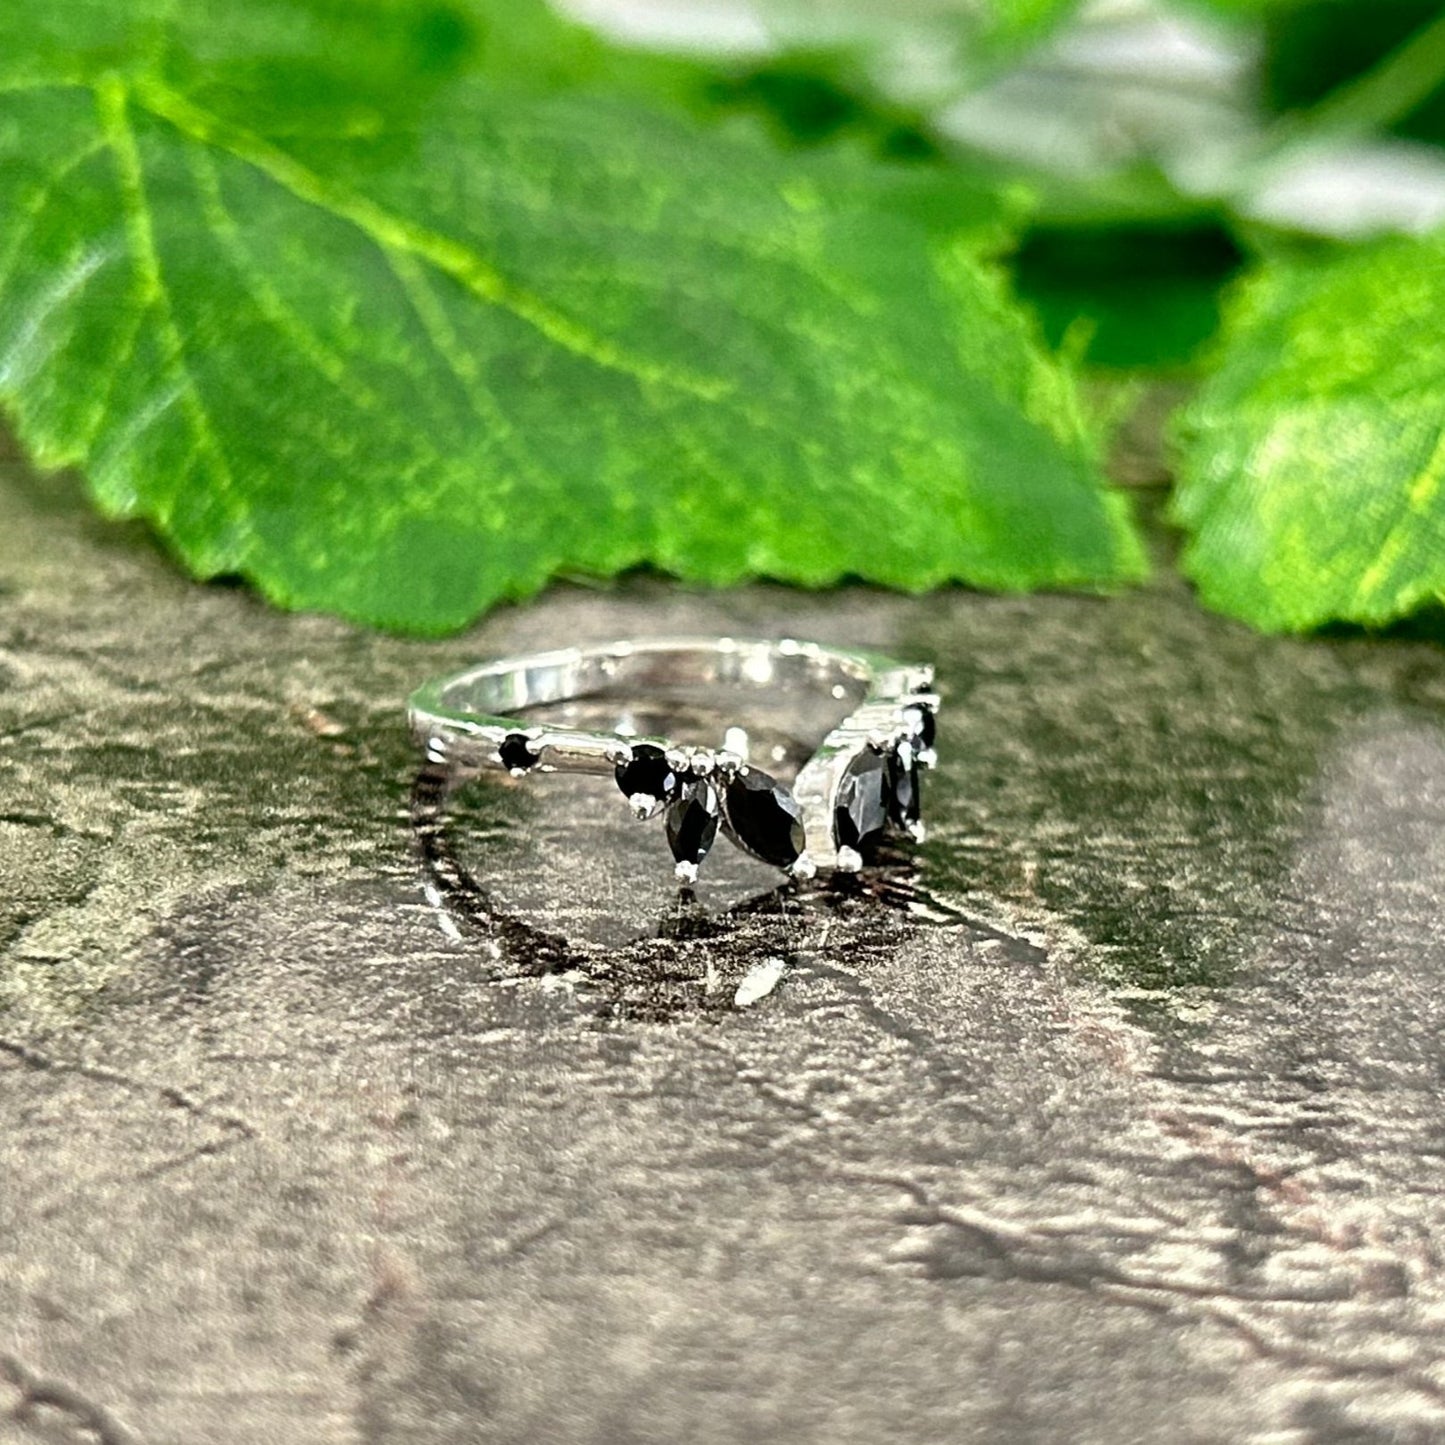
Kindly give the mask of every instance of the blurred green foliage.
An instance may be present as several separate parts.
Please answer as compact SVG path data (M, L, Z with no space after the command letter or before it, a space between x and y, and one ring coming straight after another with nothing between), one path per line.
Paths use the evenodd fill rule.
M1143 571L1126 503L1099 476L1100 426L1085 419L1069 376L1077 366L1200 389L1174 434L1188 569L1208 603L1266 628L1307 628L1338 618L1379 625L1445 594L1445 502L1427 432L1441 400L1431 336L1445 333L1439 241L1406 235L1445 210L1445 14L1417 0L1215 0L1095 14L1062 0L766 0L757 7L766 45L734 53L628 48L531 0L60 1L0 16L0 399L38 461L81 466L107 510L150 517L198 576L239 570L279 601L422 630L455 626L498 598L526 595L559 571L611 572L645 563L706 583L765 573L815 585L850 574L901 586L1118 585ZM1140 71L1148 24L1175 26L1174 61ZM1195 60L1176 74L1181 32Z
M1239 244L1219 221L1149 226L1035 226L1025 234L1011 260L1018 292L1038 310L1049 342L1056 347L1076 344L1093 364L1103 368L1167 370L1191 366L1199 350L1218 328L1221 287L1239 271L1244 259Z
M1374 68L1441 14L1438 0L1377 0L1367 5L1355 0L1318 0L1272 10L1264 25L1265 57L1262 73L1264 102L1276 113L1296 111L1318 104L1339 88ZM1445 88L1438 87L1389 125L1396 134L1437 142L1445 138Z

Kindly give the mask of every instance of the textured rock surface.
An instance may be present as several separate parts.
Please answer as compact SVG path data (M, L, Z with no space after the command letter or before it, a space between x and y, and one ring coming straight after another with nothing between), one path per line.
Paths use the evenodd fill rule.
M563 589L460 640L420 645L271 613L242 590L188 586L140 533L88 517L66 482L37 482L12 459L0 470L0 1440L19 1442L659 1442L1196 1442L1430 1441L1445 1438L1445 1114L1445 650L1433 639L1269 641L1202 614L1173 583L1118 601L798 595L763 587L712 599L641 582L610 593ZM814 635L934 657L948 698L918 871L863 890L776 892L773 872L719 848L692 912L677 908L661 826L630 821L611 781L500 780L479 788L426 868L406 816L412 764L399 704L414 680L498 649L671 629Z

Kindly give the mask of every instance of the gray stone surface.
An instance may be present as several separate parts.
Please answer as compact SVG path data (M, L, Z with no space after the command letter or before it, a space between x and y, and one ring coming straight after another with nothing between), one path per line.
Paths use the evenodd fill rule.
M242 589L186 584L142 532L90 517L68 481L34 479L11 457L0 479L0 1441L166 1445L715 1442L1421 1442L1445 1439L1445 1128L1441 1107L1445 989L1445 654L1436 638L1268 640L1201 613L1173 581L1123 599L820 596L759 587L713 598L639 580L612 591L562 587L460 639L420 644L271 612ZM676 903L660 829L632 825L610 783L478 786L428 866L406 817L413 762L399 707L416 679L501 649L671 629L811 635L935 658L949 702L918 868L852 891L777 891L774 875L721 848L693 909ZM740 980L768 958L785 961L782 983L745 1009L733 1005Z

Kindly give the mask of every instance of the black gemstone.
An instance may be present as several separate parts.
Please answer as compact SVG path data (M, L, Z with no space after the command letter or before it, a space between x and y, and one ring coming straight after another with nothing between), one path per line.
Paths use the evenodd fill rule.
M919 771L911 743L905 742L888 757L888 783L887 797L889 815L895 824L905 826L918 821L921 815Z
M679 864L690 865L694 868L702 862L712 848L719 825L719 800L716 790L710 782L699 780L684 784L677 798L668 809L666 820L666 834L674 858Z
M731 833L746 850L765 861L786 869L797 861L804 849L805 837L801 809L791 792L766 773L752 768L735 775L728 785L725 796L726 819Z
M837 846L850 848L862 855L868 854L887 826L890 800L893 792L889 757L868 748L851 762L840 784L834 814L834 833Z
M651 800L659 807L676 793L678 779L662 748L646 743L632 745L630 760L617 764L615 776L620 789L630 801L640 796Z
M516 732L507 736L500 746L498 751L501 763L510 770L525 771L535 766L537 759L530 749L525 736Z
M912 726L912 739L916 751L930 752L934 749L936 734L936 716L931 708L921 707L910 710L909 719Z

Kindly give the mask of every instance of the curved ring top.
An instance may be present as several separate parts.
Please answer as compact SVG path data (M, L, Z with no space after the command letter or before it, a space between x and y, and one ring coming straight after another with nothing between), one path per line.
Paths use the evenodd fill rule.
M744 848L804 876L815 867L857 868L862 861L851 837L839 837L839 800L864 759L894 755L903 745L908 768L931 761L932 716L938 705L931 666L791 639L767 641L723 637L623 640L496 660L422 685L408 701L411 732L433 760L465 773L488 769L619 774L644 752L663 754L680 779L711 779L714 790L740 793L732 784L745 777L754 790L760 777L798 805L807 847L789 864L754 847L723 798L722 827ZM721 749L678 747L666 739L641 739L629 731L581 730L530 723L514 715L529 708L612 693L713 686L765 694L802 688L850 708L796 775L790 793L751 765L742 746L727 745L746 734L731 728ZM918 835L915 810L906 823Z

